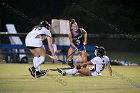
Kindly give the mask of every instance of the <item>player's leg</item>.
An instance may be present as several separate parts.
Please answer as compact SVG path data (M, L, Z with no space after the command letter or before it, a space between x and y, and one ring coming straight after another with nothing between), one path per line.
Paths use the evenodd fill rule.
M82 68L78 70L79 73L83 75L91 75L91 70L90 72L89 68Z
M46 51L44 47L42 46L39 48L37 48L35 49L36 53L40 55L38 61L35 65L34 67L36 68L36 77L39 78L41 76L43 76L47 73L39 70L41 69L39 69L41 64L45 61L46 53Z
M44 47L42 46L38 48L35 48L35 52L38 56L39 55L38 61L36 65L35 64L35 68L38 68L45 60L46 55L46 51Z
M36 47L28 47L30 51L33 55L34 56L33 59L33 66L30 68L29 69L30 72L33 77L35 77L36 68L35 67L39 59L39 55L40 54L36 53L35 48L38 48Z
M34 59L33 60L34 66L29 69L29 72L31 68L33 72L34 67L36 70L36 76L37 78L46 74L46 72L40 72L40 66L45 60L46 52L43 46L41 46L41 47L33 49L34 50L30 50L33 55L34 55Z
M68 65L72 68L74 68L73 60L73 56L75 51L71 46L68 51L68 57L67 55L68 59Z
M84 45L83 47L82 45L81 49L81 53L82 61L83 63L87 62L87 53ZM86 66L85 65L85 67L86 67Z
M79 72L80 74L84 75L88 76L86 75L91 75L91 70L90 72L89 68L82 68L78 70L74 68L72 69L67 70L63 70L58 68L58 72L62 74L63 76L68 75L74 75Z
M86 51L81 51L81 55L83 63L87 62L87 55Z
M34 67L35 67L39 60L40 55L36 52L36 50L37 46L36 48L34 47L33 49L29 49L32 54L33 54L34 58L33 59L33 63ZM38 46L38 48L39 48L39 47Z
M75 75L78 71L78 70L74 68L72 69L67 70L63 70L59 68L57 68L58 72L62 74L63 76L68 75Z

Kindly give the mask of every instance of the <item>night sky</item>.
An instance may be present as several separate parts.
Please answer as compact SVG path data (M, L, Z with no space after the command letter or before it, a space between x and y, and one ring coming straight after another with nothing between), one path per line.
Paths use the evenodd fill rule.
M18 28L21 32L25 32L24 28L26 28L26 31L31 29L34 24L29 22L30 17L31 18L38 22L41 20L45 20L44 19L49 21L49 23L52 18L61 18L60 15L64 8L67 6L71 5L71 4L76 2L77 1L79 0L3 0L0 7L1 15L0 13L1 22L1 26L2 30L5 30L5 24L8 23L14 23L15 25L17 24L17 30ZM18 24L24 24L25 27L21 27L21 25L19 26ZM9 10L9 7L12 7L12 9L10 8ZM23 15L19 14L22 13ZM19 29L22 28L24 29ZM8 9L7 7L8 5ZM39 17L39 21L38 19ZM29 18L26 18L27 17Z
M57 18L58 18L60 14L63 10L65 7L66 6L70 5L75 2L79 0L5 0L4 2L8 5L9 5L18 10L26 15L27 15L33 18L35 17L44 16L49 14L52 16L50 17Z
M1 4L0 5L0 13L1 25L0 25L2 30L5 31L5 24L8 23L12 23L16 25L18 30L21 32L28 32L32 27L33 26L40 21L45 19L46 20L50 22L52 18L53 19L68 19L64 16L62 16L63 13L65 8L74 4L77 4L85 7L85 8L89 6L87 4L86 6L86 2L91 3L89 2L93 0L81 0L83 1L77 0L2 0ZM76 18L78 19L75 19L79 21L79 25L85 28L90 32L92 32L92 27L94 26L94 30L100 32L104 31L104 29L100 29L101 27L99 26L102 26L102 28L106 28L106 32L107 30L110 34L111 30L106 26L93 19L92 18L92 22L90 23L91 19L87 16L86 18L86 13L84 16L81 12L80 16L79 14L72 14L71 16ZM139 16L138 14L137 16L137 11L139 11L139 5L138 0L106 0L107 5L111 5L115 3L115 5L121 6L125 9L131 9L135 10L134 14L128 16L133 19L136 17L140 19ZM112 21L112 19L108 20L109 17L111 15L104 15L107 16L108 18L104 18L109 22L114 22L116 26L117 25L120 25L120 29L121 28L127 31L127 24L126 26L120 23L115 23L115 21L117 20ZM133 25L134 31L135 29L138 33L139 28L140 30L139 23ZM31 23L29 20L31 18L35 21ZM137 20L136 19L131 23L136 23ZM100 5L100 1L102 1L103 0L98 0ZM94 9L94 7L90 6L88 7L90 7ZM9 7L11 7L14 9L9 9ZM125 22L126 21L125 19L124 24L129 22ZM125 16L127 18L127 13L126 15L122 15ZM89 23L85 21L89 20ZM97 13L99 12L97 8ZM95 24L93 26L90 24ZM85 5L84 3L82 2L85 2ZM98 15L101 16L103 15ZM90 19L85 19L88 18ZM7 7L8 5L8 9ZM23 14L20 14L21 13Z

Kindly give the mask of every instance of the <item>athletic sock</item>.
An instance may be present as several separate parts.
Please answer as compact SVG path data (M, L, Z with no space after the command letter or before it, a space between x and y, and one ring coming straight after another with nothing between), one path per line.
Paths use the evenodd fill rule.
M78 70L74 68L75 69L71 69L64 71L67 73L65 74L71 75L75 74L79 71Z
M33 60L33 64L35 68L37 64L38 64L39 58L40 57L34 57ZM40 70L40 67L38 67L34 69L36 69L36 71L38 71Z
M34 67L37 68L35 69L39 71L40 69L40 65L45 61L45 57L44 56L40 56L39 58L38 56L38 63L37 61Z

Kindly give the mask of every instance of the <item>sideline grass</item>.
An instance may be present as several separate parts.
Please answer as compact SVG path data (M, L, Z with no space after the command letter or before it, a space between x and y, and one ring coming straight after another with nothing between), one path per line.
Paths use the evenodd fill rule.
M32 65L30 64L12 64L0 63L0 93L140 93L140 66L132 66L128 67L122 66L112 66L114 72L112 77L110 77L108 72L106 68L102 74L104 75L99 77L83 76L62 76L58 73L53 71L52 72L48 72L46 76L36 79L38 78L35 78L31 77L28 71L28 68ZM43 64L42 67L42 69L50 68L67 67L67 65L55 64Z
M108 55L110 59L116 59L130 62L135 63L136 63L140 64L140 53L128 52L107 52L107 56Z

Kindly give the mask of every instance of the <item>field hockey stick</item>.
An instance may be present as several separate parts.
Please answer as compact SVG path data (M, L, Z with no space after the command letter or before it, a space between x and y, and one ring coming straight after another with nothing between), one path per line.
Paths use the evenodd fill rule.
M47 70L42 70L46 72L53 71L58 71L58 69L45 69ZM59 68L64 70L68 69L72 69L69 67L65 68Z
M50 58L59 62L69 64L67 62L59 59L57 59L54 57L50 55L46 54L46 56L48 56ZM76 52L74 51L79 51L81 54L81 51L79 50L74 50L68 57L68 58Z
M50 55L47 54L45 55L52 59L62 63L68 63L62 60L58 59L57 59L54 57Z
M76 52L74 51L78 51L82 52L79 50L74 50L69 56L68 54L68 58ZM80 46L80 48L81 48L81 47Z
M69 55L68 55L67 59L68 58L75 53L76 50L74 51Z

